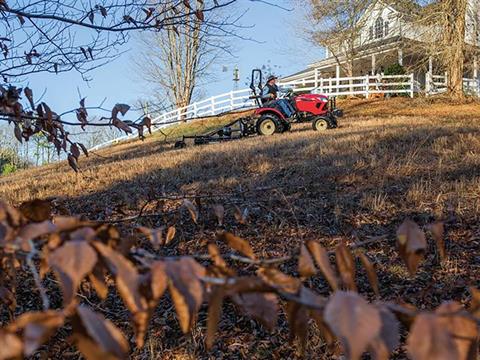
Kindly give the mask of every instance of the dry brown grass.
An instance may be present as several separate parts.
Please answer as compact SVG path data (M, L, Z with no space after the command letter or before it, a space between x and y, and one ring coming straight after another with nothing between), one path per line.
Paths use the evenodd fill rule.
M239 141L176 150L156 137L103 150L79 161L83 172L76 174L63 163L20 172L0 179L0 197L14 203L34 198L55 197L58 211L84 214L92 219L112 219L136 214L146 200L164 195L199 194L212 196L203 201L202 217L211 219L209 206L214 203L223 203L228 211L228 224L235 224L232 214L234 205L250 208L251 218L249 225L228 225L229 229L247 238L260 256L276 256L295 251L303 239L319 239L331 248L341 237L350 241L371 236L387 235L387 241L370 249L380 275L382 299L400 298L420 306L433 307L442 299L466 300L467 285L477 285L479 259L476 254L479 245L480 171L480 104L474 103L457 105L424 100L393 99L342 103L347 115L340 122L340 128L322 133L314 132L308 124L294 126L293 132L266 138L254 137ZM178 359L201 358L293 358L296 350L287 343L287 329L282 315L277 332L270 335L257 324L243 317L230 315L221 323L223 336L212 353L206 354L202 344L205 327L205 315L201 316L199 324L192 337L181 337L168 304L162 304L166 320L159 319L144 349L134 354L137 359L152 358ZM423 226L436 219L445 219L447 226L447 242L451 260L441 268L432 252L416 279L409 279L393 250L394 229L406 217L410 217ZM212 240L217 229L213 220L201 228L190 225L180 229L176 246L165 253L180 254L204 252L206 242ZM153 208L147 207L146 214L162 210L166 215L140 219L141 224L154 227L173 220L168 211L179 207L179 201L166 201ZM318 358L326 348L313 333L307 351L308 356ZM324 280L316 277L310 284L327 295ZM123 225L123 231L129 235L137 222ZM294 271L295 264L285 264L285 270ZM229 304L224 313L235 313ZM364 274L360 274L360 282L365 282Z

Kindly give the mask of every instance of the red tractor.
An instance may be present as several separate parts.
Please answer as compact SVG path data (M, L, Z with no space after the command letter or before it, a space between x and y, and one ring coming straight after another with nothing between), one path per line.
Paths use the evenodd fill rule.
M256 69L252 71L252 79L250 87L254 94L251 98L255 99L259 107L254 114L258 117L257 124L257 133L261 135L271 135L277 132L284 132L290 130L291 123L300 122L312 122L313 129L319 131L337 127L337 117L343 116L343 111L336 108L336 98L329 99L327 96L318 94L306 94L294 95L290 89L282 98L264 102L262 102L262 96L257 93L257 86L261 95L263 90L262 78L262 74L261 70ZM280 103L287 101L294 110L293 114L288 117ZM256 87L254 83L256 79L259 81Z
M277 99L266 101L262 98L262 93L264 85L262 82L262 71L258 69L253 69L250 87L253 93L250 98L255 100L258 106L253 115L237 119L219 129L203 135L184 136L181 141L176 142L175 147L186 147L186 139L193 139L195 145L206 144L211 142L226 141L256 134L268 136L277 133L282 133L290 130L292 123L303 122L311 122L314 130L321 131L337 127L337 117L343 116L343 111L336 108L336 99L317 94L306 94L294 95L292 90L287 91L285 95ZM286 105L281 102L287 102L292 109L291 114L287 115L284 110Z

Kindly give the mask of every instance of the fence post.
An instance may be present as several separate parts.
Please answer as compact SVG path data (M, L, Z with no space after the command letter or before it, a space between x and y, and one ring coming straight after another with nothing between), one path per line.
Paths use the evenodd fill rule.
M211 115L214 115L215 113L215 99L213 96L211 99Z
M368 73L365 78L366 85L365 88L365 96L367 100L369 97L370 78L370 76Z
M197 114L198 112L198 107L196 101L193 105L193 117L195 117L195 118L199 115Z
M328 92L329 94L333 92L332 89L333 91L332 86L332 78L329 78L329 83L328 87L329 85Z
M320 83L320 93L322 94L324 93L323 84L323 77L321 77L319 81Z
M181 121L181 108L178 108L177 111L177 120L180 121Z
M414 76L413 72L410 76L410 84L411 88L410 95L411 98L414 98Z
M315 79L314 88L317 89L318 87L318 68L315 68Z
M230 97L230 110L233 110L234 108L234 95L232 90L229 95Z
M429 72L426 73L426 78L425 91L427 96L430 95L432 88L432 84L433 78L431 73Z

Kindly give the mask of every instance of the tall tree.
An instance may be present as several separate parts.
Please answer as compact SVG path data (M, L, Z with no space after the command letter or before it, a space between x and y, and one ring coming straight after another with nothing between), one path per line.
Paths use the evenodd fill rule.
M115 105L109 115L98 122L92 122L84 99L80 101L80 107L64 114L56 114L45 102L39 101L30 88L21 89L17 86L23 83L29 74L41 72L55 73L74 70L85 76L92 69L107 63L120 54L121 50L120 46L126 42L132 32L161 32L167 29L185 29L185 33L199 31L194 29L195 24L204 23L221 30L224 24L217 21L214 16L207 16L238 1L236 0L199 0L194 2L190 0L133 0L111 0L86 1L66 0L62 1L48 0L29 1L25 0L0 0L0 24L2 28L0 40L0 50L3 54L3 58L0 62L0 79L4 81L0 88L0 120L13 124L15 137L21 142L39 134L43 135L60 152L67 152L69 161L73 168L77 169L76 163L81 151L84 147L71 139L65 126L113 126L128 133L135 127L142 137L144 126L150 128L150 120L146 118L128 122L119 118L128 111L129 106L122 104ZM72 116L72 120L65 120Z
M135 66L142 78L152 85L156 94L167 98L171 104L178 108L189 105L199 83L209 75L209 66L219 58L224 49L228 51L225 39L227 35L224 30L232 24L227 17L223 17L216 13L217 25L212 25L209 21L209 15L204 19L192 14L185 19L184 23L177 26L168 26L163 31L147 36L143 35L139 37L141 48L141 57L134 57ZM204 1L196 0L196 8L201 10L204 6ZM217 27L220 22L221 28Z
M442 3L442 23L443 43L444 49L443 60L445 63L447 71L447 88L450 95L455 98L464 98L463 84L465 55L465 38L468 0L444 0Z
M353 66L359 44L360 34L365 24L363 17L365 10L374 2L370 0L309 0L309 4L311 8L310 17L310 22L313 26L310 32L312 39L318 44L324 47L336 58L337 62L348 77L352 77L354 69Z

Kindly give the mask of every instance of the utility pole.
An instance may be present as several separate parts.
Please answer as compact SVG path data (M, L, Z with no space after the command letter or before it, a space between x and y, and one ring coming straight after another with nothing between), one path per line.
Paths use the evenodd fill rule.
M234 91L238 90L238 84L240 80L240 73L238 67L239 66L235 66L234 70L233 71L233 78L234 84L233 89Z

